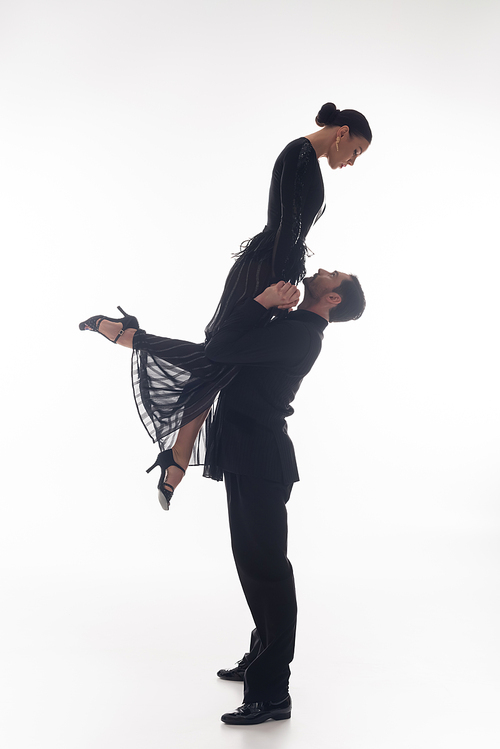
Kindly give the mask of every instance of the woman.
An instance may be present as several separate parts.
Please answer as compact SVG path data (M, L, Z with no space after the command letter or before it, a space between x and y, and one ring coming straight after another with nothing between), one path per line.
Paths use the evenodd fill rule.
M206 343L239 303L256 296L272 283L283 280L296 284L305 276L306 237L310 228L323 213L324 187L318 160L325 156L331 169L354 165L356 160L369 146L372 136L368 122L362 114L354 110L338 110L334 104L326 103L315 118L320 130L289 143L278 157L273 170L269 195L267 223L263 231L243 245L228 276L219 305L205 331ZM158 442L161 450L155 463L148 471L157 465L162 469L158 490L159 501L164 509L168 509L174 490L181 480L188 465L205 464L204 476L221 480L221 471L210 460L211 449L206 454L206 447L215 436L210 436L211 417L207 418L217 393L230 382L238 369L212 363L204 356L204 345L149 335L140 329L136 318L124 314L124 319L114 319L96 316L80 324L80 329L97 331L110 340L133 349L133 386L138 412L153 441Z

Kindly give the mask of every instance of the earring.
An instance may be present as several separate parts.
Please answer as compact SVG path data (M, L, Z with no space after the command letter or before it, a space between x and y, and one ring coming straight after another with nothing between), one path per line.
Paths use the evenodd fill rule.
M339 147L340 137L337 137L336 142L336 150L339 151Z

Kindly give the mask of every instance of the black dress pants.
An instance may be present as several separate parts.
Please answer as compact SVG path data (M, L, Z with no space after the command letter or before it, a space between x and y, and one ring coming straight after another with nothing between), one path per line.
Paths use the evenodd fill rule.
M224 472L227 495L232 548L240 581L255 623L258 635L253 637L251 651L247 660L251 660L245 674L244 702L273 701L278 702L287 697L290 672L289 666L294 654L297 610L293 569L287 557L287 513L286 506L293 485L286 485L257 478Z

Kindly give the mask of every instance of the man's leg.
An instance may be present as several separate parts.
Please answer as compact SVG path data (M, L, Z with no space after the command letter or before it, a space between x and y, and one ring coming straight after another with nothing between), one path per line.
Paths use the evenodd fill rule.
M293 658L297 612L293 571L287 556L287 515L286 506L292 487L256 478L225 473L225 477L233 553L241 583L261 641L260 651L245 671L244 701L248 703L268 701L279 702L287 697L290 672L289 664Z

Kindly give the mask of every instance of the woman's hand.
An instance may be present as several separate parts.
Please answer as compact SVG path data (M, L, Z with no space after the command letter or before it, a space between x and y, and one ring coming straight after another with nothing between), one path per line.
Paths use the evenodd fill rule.
M270 286L254 299L267 309L275 307L279 309L290 309L296 306L300 299L300 292L297 287L290 283L282 281Z

